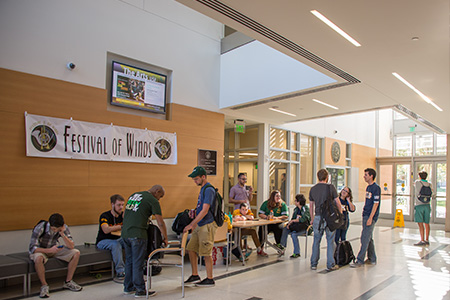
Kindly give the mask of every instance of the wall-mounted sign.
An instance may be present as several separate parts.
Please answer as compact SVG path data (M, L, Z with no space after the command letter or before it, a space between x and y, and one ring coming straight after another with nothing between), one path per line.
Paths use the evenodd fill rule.
M331 154L332 160L335 164L336 163L340 160L341 151L340 153L340 147L338 142L334 142L332 145L331 150Z
M206 171L208 176L209 175L216 175L217 173L217 151L212 150L208 150L198 149L198 165L203 167Z

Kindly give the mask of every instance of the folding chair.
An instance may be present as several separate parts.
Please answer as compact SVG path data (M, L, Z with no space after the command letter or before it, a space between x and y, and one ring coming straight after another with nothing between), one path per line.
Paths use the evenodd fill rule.
M148 291L151 287L151 283L152 265L167 266L175 266L181 268L181 277L182 295L183 299L185 295L184 276L184 262L185 250L188 234L188 232L183 233L181 242L175 242L169 241L169 245L179 245L179 247L163 248L157 249L151 252L148 257L147 264L147 281L146 296L148 299ZM162 259L153 259L154 256L159 253L175 253L179 252L180 256L180 261L170 261L166 256Z

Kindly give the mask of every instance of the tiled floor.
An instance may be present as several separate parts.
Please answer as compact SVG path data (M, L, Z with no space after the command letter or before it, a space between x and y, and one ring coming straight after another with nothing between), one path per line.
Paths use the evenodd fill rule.
M234 260L227 273L224 266L215 266L214 273L216 280L216 287L209 288L186 287L186 299L231 299L235 300L244 299L378 299L450 299L450 233L444 233L442 225L432 226L431 246L425 248L413 246L418 240L418 231L415 224L407 224L407 228L392 228L387 225L393 221L377 223L374 236L378 261L377 266L366 266L356 269L346 266L336 271L328 273L324 271L326 265L325 252L326 241L322 238L321 257L317 271L311 271L309 260L304 258L304 237L300 238L302 258L294 259L289 258L292 252L292 244L289 240L286 256L278 260L274 250L268 249L269 257L264 258L251 254L248 264L244 267L238 262ZM68 300L83 299L109 300L134 298L122 294L123 287L119 284L109 281L97 284L85 286L82 292L59 291L51 293L51 298ZM164 268L161 274L153 278L153 287L158 293L153 299L181 299L180 268ZM356 256L359 249L359 238L361 226L357 224L351 224L347 237L351 242ZM308 241L308 257L311 253L312 236ZM190 266L187 262L185 278L190 275ZM205 272L204 267L200 274L203 279ZM37 296L29 299L39 299Z

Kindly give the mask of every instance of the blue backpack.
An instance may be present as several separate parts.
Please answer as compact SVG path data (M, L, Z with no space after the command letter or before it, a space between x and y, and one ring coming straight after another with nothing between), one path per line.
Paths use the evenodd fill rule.
M418 200L423 203L426 204L430 203L432 195L432 190L430 186L425 186L422 182L422 186L419 192L418 196Z

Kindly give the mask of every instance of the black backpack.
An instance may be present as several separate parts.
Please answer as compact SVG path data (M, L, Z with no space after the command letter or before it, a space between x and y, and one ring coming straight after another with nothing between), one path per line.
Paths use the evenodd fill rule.
M153 224L149 224L148 226L147 233L148 238L147 243L147 257L153 251L157 249L162 248L163 241L163 237L159 227ZM162 258L162 253L159 253L152 257L156 259Z
M48 222L47 220L40 220L33 228L32 232L34 232L34 231L36 227L37 226L42 223L44 223L43 226L43 232L39 235L38 239L41 239L44 235L46 231L46 227Z
M327 198L322 204L320 208L321 216L321 225L324 219L326 221L326 225L330 231L334 231L339 228L343 226L345 222L343 214L339 210L331 194L331 185L328 185L328 193Z
M182 233L183 233L184 228L191 223L193 219L189 217L189 211L187 208L185 211L178 213L174 220L173 221L172 226L172 230L179 235Z
M432 190L430 186L425 186L422 182L422 186L419 192L418 199L421 202L425 204L426 204L430 203L432 194Z
M354 263L355 257L352 248L352 247L349 241L340 241L335 250L334 257L335 261L337 265L342 266L346 265L353 261Z
M223 203L223 199L219 192L218 193L218 189L213 187L209 182L206 187L203 191L203 197L206 190L206 188L211 187L215 190L215 194L213 203L210 207L210 211L212 212L214 219L214 220L219 228L223 225L224 221Z

